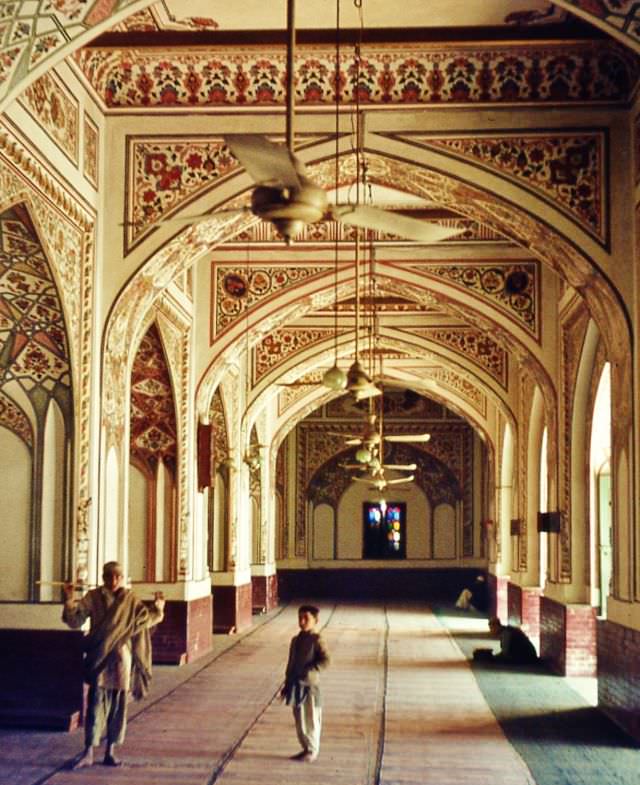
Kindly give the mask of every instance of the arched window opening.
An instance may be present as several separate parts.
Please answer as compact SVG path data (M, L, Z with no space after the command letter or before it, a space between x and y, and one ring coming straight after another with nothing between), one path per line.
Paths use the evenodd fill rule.
M602 371L595 398L591 431L589 485L590 494L591 550L590 555L591 571L591 604L598 608L599 615L606 616L607 598L610 593L612 572L612 544L611 529L612 525L611 504L611 470L610 466L611 448L611 415L610 366L607 362Z

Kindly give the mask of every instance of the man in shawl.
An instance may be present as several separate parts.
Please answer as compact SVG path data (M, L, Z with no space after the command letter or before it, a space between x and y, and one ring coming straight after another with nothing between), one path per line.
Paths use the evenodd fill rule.
M103 585L88 592L79 600L73 598L74 584L66 584L64 588L65 600L62 619L71 628L78 629L90 618L90 629L85 640L85 680L89 685L88 707L85 722L85 746L83 754L75 761L73 768L89 767L94 761L94 747L99 745L105 729L107 742L103 764L110 766L120 765L114 754L115 745L123 742L126 728L127 698L129 690L137 700L146 694L151 675L151 649L149 628L162 621L165 602L161 593L156 593L153 607L149 608L124 586L124 578L121 566L116 562L107 562L103 568Z

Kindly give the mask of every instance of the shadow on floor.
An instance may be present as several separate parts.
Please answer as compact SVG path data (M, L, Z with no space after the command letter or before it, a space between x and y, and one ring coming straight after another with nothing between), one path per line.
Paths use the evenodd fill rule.
M471 666L479 687L506 735L530 769L537 785L638 785L640 769L640 746L605 715L571 688L567 680L551 672L543 663L526 669L502 664L472 661ZM469 614L447 606L433 607L441 624L446 627L448 620L455 618L449 630L466 657L471 660L474 647L485 648L490 640L484 632L454 628L460 625L459 617ZM476 615L469 626L477 625Z

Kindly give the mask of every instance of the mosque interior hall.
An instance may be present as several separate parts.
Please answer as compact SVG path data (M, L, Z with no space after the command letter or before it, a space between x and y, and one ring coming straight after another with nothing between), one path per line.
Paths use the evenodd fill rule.
M84 633L61 620L66 583L78 597L101 584L104 563L119 562L127 586L146 603L162 593L165 615L151 635L154 673L151 696L131 705L123 768L109 773L109 782L194 785L219 783L300 782L292 719L277 700L299 603L315 603L332 658L323 679L323 748L317 763L303 770L308 782L543 785L630 781L640 768L640 403L640 4L628 0L377 0L246 0L236 5L213 0L15 0L0 7L0 497L4 533L0 557L0 782L15 785L107 782L100 766L80 776L66 767L79 745L88 705L83 673ZM535 647L539 663L520 671L473 660L473 648L497 645L486 629L490 616L523 631ZM471 590L471 608L454 607L464 589Z

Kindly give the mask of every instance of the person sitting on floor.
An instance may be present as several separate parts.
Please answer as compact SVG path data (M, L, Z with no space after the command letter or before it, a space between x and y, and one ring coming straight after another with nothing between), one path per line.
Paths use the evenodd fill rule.
M477 649L472 653L475 660L488 660L517 665L524 665L536 663L538 659L534 645L521 629L512 625L503 625L498 617L491 617L488 623L491 636L500 638L500 651L496 654L490 649Z

